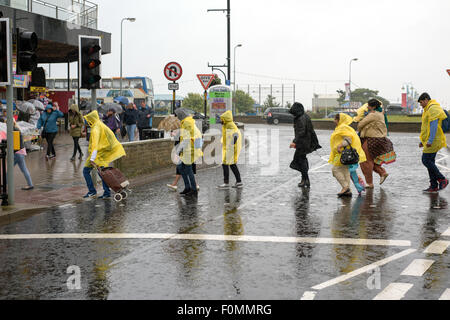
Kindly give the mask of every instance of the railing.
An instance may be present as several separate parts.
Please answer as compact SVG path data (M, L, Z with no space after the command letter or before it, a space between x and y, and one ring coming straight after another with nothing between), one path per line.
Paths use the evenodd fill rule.
M4 0L0 0L0 4L7 5L19 9L24 10L45 16L50 17L69 22L76 26L80 26L97 29L98 25L98 5L89 1L81 0Z

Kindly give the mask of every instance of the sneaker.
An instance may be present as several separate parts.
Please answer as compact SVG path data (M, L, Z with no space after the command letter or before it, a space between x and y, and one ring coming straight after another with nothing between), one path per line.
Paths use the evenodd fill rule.
M238 189L242 189L244 186L242 182L238 182L240 183L237 183L232 187Z
M228 189L230 188L230 184L223 184L221 185L220 185L216 188L223 190Z
M430 187L427 189L422 191L425 193L430 194L437 194L439 190L438 188L434 188Z
M75 157L74 156L71 158L70 159L71 162L75 161Z
M438 180L439 186L439 190L443 190L447 187L449 183L448 179L443 179L445 180Z
M81 154L79 157L80 160L83 160L84 154Z
M94 198L98 195L95 193L90 193L86 194L83 198L85 199L89 199Z
M97 199L107 200L111 199L111 195L102 195L102 196Z
M380 185L382 185L389 176L389 174L384 175L386 176L381 177L380 181Z
M34 186L26 186L28 187L24 187L20 190L29 191L34 189Z
M172 191L176 192L177 190L177 186L172 186L174 185L167 184L167 188L168 187L170 191Z
M200 191L200 186L197 185L197 191Z
M57 158L56 157L56 155L52 155L48 158L51 159Z

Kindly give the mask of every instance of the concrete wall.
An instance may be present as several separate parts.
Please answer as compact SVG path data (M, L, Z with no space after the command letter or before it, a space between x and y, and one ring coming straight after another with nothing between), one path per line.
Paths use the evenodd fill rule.
M128 179L154 174L165 170L173 168L173 173L175 173L175 164L171 161L171 156L174 145L174 142L169 138L165 139L161 139L122 143L127 156L115 161L114 166L123 172ZM220 139L220 136L208 135L204 135L204 149L216 139ZM214 165L201 164L197 166L200 169L209 167ZM215 155L213 151L213 156Z

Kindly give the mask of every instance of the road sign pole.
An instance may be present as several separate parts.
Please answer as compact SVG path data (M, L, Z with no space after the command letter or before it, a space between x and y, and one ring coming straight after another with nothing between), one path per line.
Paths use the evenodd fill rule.
M14 137L13 132L14 128L13 107L13 98L12 59L12 45L10 45L8 51L9 49L9 61L6 62L9 64L9 74L10 84L6 86L7 110L7 172L8 199L9 205L14 205L15 203L14 163ZM9 39L9 43L12 44L12 33L11 29L8 23L8 27L7 31Z
M175 112L176 106L176 90L173 90L173 100L172 109L173 107L172 114L176 113ZM176 83L175 81L172 83Z
M204 111L205 119L207 119L207 92L205 89L204 96Z

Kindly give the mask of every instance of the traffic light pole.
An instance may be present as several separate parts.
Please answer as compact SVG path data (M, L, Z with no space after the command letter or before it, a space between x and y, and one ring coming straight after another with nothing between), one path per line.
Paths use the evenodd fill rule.
M91 89L91 111L96 111L97 109L97 96L96 89ZM96 169L92 170L91 174L94 186L97 186L97 176L98 174Z
M12 44L9 48L9 56L11 57L8 62L10 65L10 74L11 84L6 87L7 109L7 169L7 177L8 195L8 199L9 205L15 205L15 194L14 171L14 137L13 132L14 128L13 107L13 93L12 70ZM10 28L8 31L8 35L11 45L12 43L12 33Z

